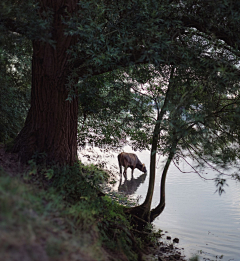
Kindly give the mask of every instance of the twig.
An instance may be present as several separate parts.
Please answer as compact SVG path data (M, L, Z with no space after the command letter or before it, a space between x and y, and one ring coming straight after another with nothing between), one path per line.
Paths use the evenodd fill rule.
M185 158L181 157L195 172L197 174L203 179L206 180L214 180L214 178L211 179L203 177L192 165L188 162Z

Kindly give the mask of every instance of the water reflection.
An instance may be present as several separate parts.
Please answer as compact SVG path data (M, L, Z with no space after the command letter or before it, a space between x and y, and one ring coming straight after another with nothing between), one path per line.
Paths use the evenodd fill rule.
M238 222L240 217L239 211L237 207L240 202L239 196L240 188L240 184L230 180L228 181L229 187L225 187L226 192L221 197L215 192L216 188L214 182L203 180L193 173L181 173L173 164L169 170L166 187L166 207L164 211L154 223L158 227L168 230L172 237L178 237L180 240L179 247L184 247L184 254L188 257L196 253L200 256L200 260L221 260L218 258L222 256L221 261L240 260L240 235L238 230L239 226ZM159 200L159 188L158 193L154 197L155 202ZM160 175L157 175L156 182L160 182ZM189 170L187 166L181 166L185 171ZM208 171L208 175L212 176L214 174ZM162 173L159 170L158 174Z
M125 194L126 195L132 195L136 192L140 185L141 184L145 181L147 174L143 174L136 178L133 178L132 176L131 180L124 179L126 180L122 183L122 179L121 178L119 184L118 188L118 192L121 192Z
M176 237L180 239L178 247L184 248L184 253L188 259L194 254L200 255L200 261L214 260L215 261L240 261L240 184L232 180L228 182L229 187L225 187L226 192L221 197L215 192L216 188L214 182L202 180L199 176L193 173L182 173L173 165L171 165L167 176L166 189L166 207L162 214L154 221L156 227L169 232L168 235L174 238ZM136 171L134 179L121 181L120 178L117 157L118 153L110 152L107 154L97 150L98 157L102 155L101 162L106 160L106 165L111 172L116 174L118 181L113 187L114 190L123 192L128 195L138 198L140 197L139 204L145 199L149 182L149 176ZM156 172L156 180L155 191L153 197L153 203L152 207L154 207L159 203L160 193L160 182L163 164L163 156L158 159L158 164ZM128 146L125 151L136 153L139 158L149 167L150 163L150 151L133 152ZM181 169L188 172L190 167L186 165L180 165ZM96 160L93 156L94 152L90 157L92 163L96 164ZM213 175L210 170L208 176ZM81 155L87 154L82 152Z

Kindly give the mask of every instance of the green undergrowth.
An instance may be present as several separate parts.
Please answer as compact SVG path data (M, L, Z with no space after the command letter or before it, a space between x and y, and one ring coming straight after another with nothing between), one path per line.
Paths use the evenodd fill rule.
M55 167L50 169L43 166L40 167L31 161L29 170L21 177L10 178L1 168L0 176L0 260L98 260L139 260L143 250L145 242L134 234L129 222L128 217L124 215L123 206L118 203L118 200L102 193L101 189L108 176L104 171L92 165L88 166L79 163L72 167L59 168ZM150 232L148 242L156 240Z

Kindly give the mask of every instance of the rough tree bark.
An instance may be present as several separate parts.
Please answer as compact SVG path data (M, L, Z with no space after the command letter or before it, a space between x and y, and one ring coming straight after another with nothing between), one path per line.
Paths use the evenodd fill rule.
M33 41L32 74L31 106L26 119L25 125L17 137L13 148L13 152L18 152L20 160L25 163L36 153L46 153L48 162L51 163L63 165L67 164L71 165L77 160L77 127L78 105L77 98L73 98L72 102L66 101L68 94L66 87L68 74L70 69L69 58L67 51L77 40L72 36L67 36L64 34L65 26L62 22L62 18L67 13L73 13L77 8L77 0L68 0L66 5L66 0L40 0L40 4L42 12L48 8L52 9L54 13L51 33L55 46L45 42Z

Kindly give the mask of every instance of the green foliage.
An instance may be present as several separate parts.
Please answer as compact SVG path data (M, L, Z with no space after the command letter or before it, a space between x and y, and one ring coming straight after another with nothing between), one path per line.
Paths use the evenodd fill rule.
M24 176L24 179L32 182L36 184L41 184L44 186L50 186L58 190L63 197L68 201L73 203L83 199L87 200L94 199L101 190L108 180L109 174L104 171L97 166L92 164L88 165L84 165L80 162L78 162L72 166L59 167L57 165L49 167L46 163L46 153L41 153L39 154L35 154L32 159L28 162L29 166L27 171Z
M36 39L51 42L48 35L44 31L49 28L49 22L52 16L50 10L46 10L42 17L39 16L37 11L39 7L36 1L29 0L25 1L11 0L13 1L3 0L0 4L0 87L0 141L5 143L10 139L14 139L23 126L30 104L30 95L32 76L31 68L32 48L32 44L31 40Z
M182 157L188 156L196 160L199 168L210 163L225 168L239 157L239 149L232 144L238 143L238 138L239 76L237 64L239 63L239 52L230 48L236 48L226 38L224 43L220 36L214 37L208 33L216 26L214 21L207 16L208 11L217 8L220 30L226 32L220 18L227 19L232 31L238 13L227 0L224 8L220 3L204 5L202 1L197 2L202 11L195 12L191 1L187 1L180 5L174 1L149 2L143 1L112 2L107 4L103 1L95 8L93 1L82 1L81 5L85 20L75 16L68 24L72 33L82 37L73 52L77 60L86 50L90 63L106 69L108 73L90 77L91 73L79 82L79 90L81 109L79 132L79 144L90 143L100 146L106 144L115 146L126 143L126 137L131 137L131 144L134 149L140 149L149 148L152 142L152 134L155 127L159 124L156 135L162 134L158 142L158 152L164 155L169 153L174 139L179 140L175 153L176 162ZM135 61L123 69L114 65L120 60L124 63L127 59L131 59L131 49L134 50ZM189 27L187 20L194 20L193 27ZM232 12L225 11L226 5ZM124 90L129 97L127 100ZM156 117L161 114L160 120ZM87 50L90 45L92 50ZM128 19L130 13L131 19Z
M100 189L102 185L108 181L109 175L103 170L93 164L89 164L91 165L80 165L80 169L81 167L82 174L86 181L93 187L97 189Z
M0 176L0 241L5 243L0 246L1 257L5 259L16 259L29 258L32 260L46 259L46 255L50 260L54 260L61 255L61 258L75 260L70 257L73 253L77 256L81 256L85 251L86 246L90 246L94 243L87 238L85 232L72 234L68 232L70 225L65 213L69 212L66 204L56 191L48 188L48 191L40 190L35 186L28 186L24 184L19 180L12 178L2 173ZM37 248L37 255L34 253ZM23 246L29 246L29 249ZM11 245L11 251L8 250ZM92 251L95 251L92 246Z
M30 57L16 49L15 47L5 43L1 46L1 40L0 42L0 83L1 87L0 92L0 141L5 142L11 138L15 137L22 127L29 107L30 93L30 79L31 75L30 62ZM17 39L13 39L10 41L14 41L17 46Z
M54 168L54 175L52 183L52 186L56 188L63 196L67 200L72 202L76 202L82 199L88 200L93 199L97 196L97 191L101 192L100 191L100 185L106 181L106 174L93 165L91 165L88 167L80 164L76 164L71 167L58 168Z
M219 132L218 122L224 133L235 131L233 137L236 133L239 114L233 103L238 107L238 80L239 46L238 42L239 4L229 1L206 4L200 0L194 5L192 1L185 1L181 4L177 1L144 1L140 0L128 1L101 1L83 0L78 5L79 9L70 14L64 13L62 20L65 25L65 35L76 36L76 40L68 51L71 68L68 79L69 101L78 87L80 109L79 122L79 144L83 145L87 142L97 145L112 145L116 147L122 145L129 135L132 139L132 144L135 149L148 148L152 141L151 135L157 122L156 111L164 113L160 128L162 136L159 145L160 153L167 154L175 132L181 139L177 148L189 149L188 144L201 144L202 148L200 155L212 155L211 160L224 165L235 158L236 150L225 150L222 145L231 139L228 135L213 136L213 130ZM39 40L50 43L54 47L52 32L53 11L46 7L43 12L39 12L39 5L31 1L5 1L1 3L1 18L2 45L0 53L7 58L7 69L3 62L5 74L2 78L5 83L7 73L15 79L20 76L24 86L26 78L29 83L29 75L31 48L30 40ZM9 122L3 125L4 129L5 140L17 133L25 116L23 112L15 118L22 119L11 135L10 131L14 129ZM3 106L4 117L8 119L15 113L11 111L19 106L13 104L10 114L7 110L12 106L8 104ZM15 100L14 91L6 87L4 100ZM170 95L166 98L169 81L172 85ZM229 97L235 97L230 103L226 102ZM214 17L207 15L215 9ZM210 147L205 140L213 140ZM174 73L170 80L170 72L173 67ZM17 74L12 68L12 63L17 69ZM163 109L164 101L168 102ZM8 47L7 42L11 43Z
M137 259L137 254L131 251L134 247L134 243L133 238L129 230L130 228L130 223L126 218L123 213L123 207L114 201L109 197L105 196L101 205L102 211L98 214L101 218L99 221L98 226L100 230L103 243L107 245L107 247L113 250L117 247L124 250L125 254L129 257L130 260L134 260ZM107 212L105 211L107 208Z
M81 163L72 167L64 168L55 173L51 186L55 188L60 192L64 199L71 203L69 210L66 214L72 221L75 229L83 229L87 231L94 228L96 225L99 232L102 244L113 251L118 249L126 254L130 260L137 260L137 253L132 250L135 249L138 240L134 237L130 231L130 224L123 212L123 206L119 205L118 200L113 200L113 198L108 196L109 195L102 196L100 192L101 186L107 180L108 175L94 165L83 166Z
M4 142L15 137L22 127L29 107L31 78L31 55L32 53L31 42L24 37L16 33L7 31L7 30L3 22L0 25L0 86L1 84L0 93L0 142ZM7 1L1 1L0 8L0 16L2 20L6 15L7 17L16 15L16 12L12 10L17 7L12 5Z
M38 238L39 235L45 243L44 247L47 254L50 258L58 258L62 253L65 248L64 254L73 254L73 250L71 244L78 245L81 237L85 247L89 244L93 246L92 240L83 238L88 233L94 234L94 240L97 245L109 249L116 254L128 257L128 260L137 260L138 254L136 250L136 246L142 243L132 235L130 225L123 211L123 207L107 196L97 196L96 190L87 182L85 178L76 184L81 186L82 192L75 190L78 195L73 196L74 191L68 192L64 185L61 191L59 182L52 182L47 189L40 189L34 184L24 185L18 180L12 178L1 172L0 179L0 232L3 228L8 232L10 237L12 232L10 228L14 225L15 238L23 237L20 227L24 227L26 236L30 234ZM63 180L63 175L69 174L79 173L79 166L75 166L67 171L64 169L62 175L57 175ZM85 176L91 177L94 166L89 166L90 174ZM77 174L71 181L76 182ZM72 242L68 247L66 241ZM67 186L70 187L70 181L64 180L68 182ZM86 166L83 171L88 171ZM25 237L20 240L25 242Z
M191 261L198 261L199 260L198 256L193 256L195 257L192 257L188 260Z
M2 0L0 4L0 13L1 21L0 19L1 24L0 29L5 35L12 37L16 37L20 38L18 42L20 48L22 42L20 41L25 39L32 40L38 40L52 42L48 34L46 34L46 30L49 30L52 19L53 18L51 10L47 9L43 12L41 17L39 14L39 9L40 5L34 0L28 0L24 1L14 0L9 1L7 0Z
M29 181L36 184L44 186L48 185L44 183L50 183L51 181L51 180L54 176L54 170L52 167L48 167L46 163L46 154L44 153L35 153L31 160L28 161L28 169L25 173L24 175L24 179L25 181ZM41 161L41 165L40 163Z
M131 79L125 74L123 70L116 70L116 71L91 78L82 82L79 87L79 91L80 111L83 113L79 115L78 142L81 147L87 143L95 146L114 149L126 145L128 136L136 137L136 148L143 138L148 138L139 129L144 128L151 131L150 121L150 116L152 112L152 108L148 103L150 99L132 91ZM146 148L146 143L142 143L142 148Z
M83 145L87 142L97 145L112 145L116 147L126 143L126 138L131 137L133 149L144 149L156 144L153 153L159 152L163 155L173 154L177 164L181 158L189 157L195 160L199 169L209 166L222 176L221 170L238 163L240 153L238 144L240 140L239 125L240 114L239 83L240 37L239 30L240 18L238 1L202 1L149 1L137 0L115 1L100 1L86 0L80 1L75 11L68 14L68 3L61 11L65 33L73 44L67 51L64 47L64 42L54 43L54 32L58 32L58 28L52 28L55 15L48 7L47 2L39 5L34 1L3 0L0 5L0 83L2 87L0 91L0 140L4 142L18 133L24 121L29 102L29 88L31 81L31 41L49 42L53 52L57 50L55 44L68 53L69 63L67 86L69 92L68 103L78 92L79 108L79 144ZM82 200L86 202L95 201L98 197L96 192L105 178L103 173L91 165L88 169L83 166L66 167L62 170L45 166L40 169L31 162L32 169L28 174L35 177L39 173L70 202ZM225 183L223 179L215 179L221 193Z
M162 236L162 230L160 229L156 230L156 229L153 224L149 223L149 225L148 223L140 233L140 231L136 231L139 233L139 237L141 240L141 241L146 243L146 244L154 246L159 245L159 240Z

